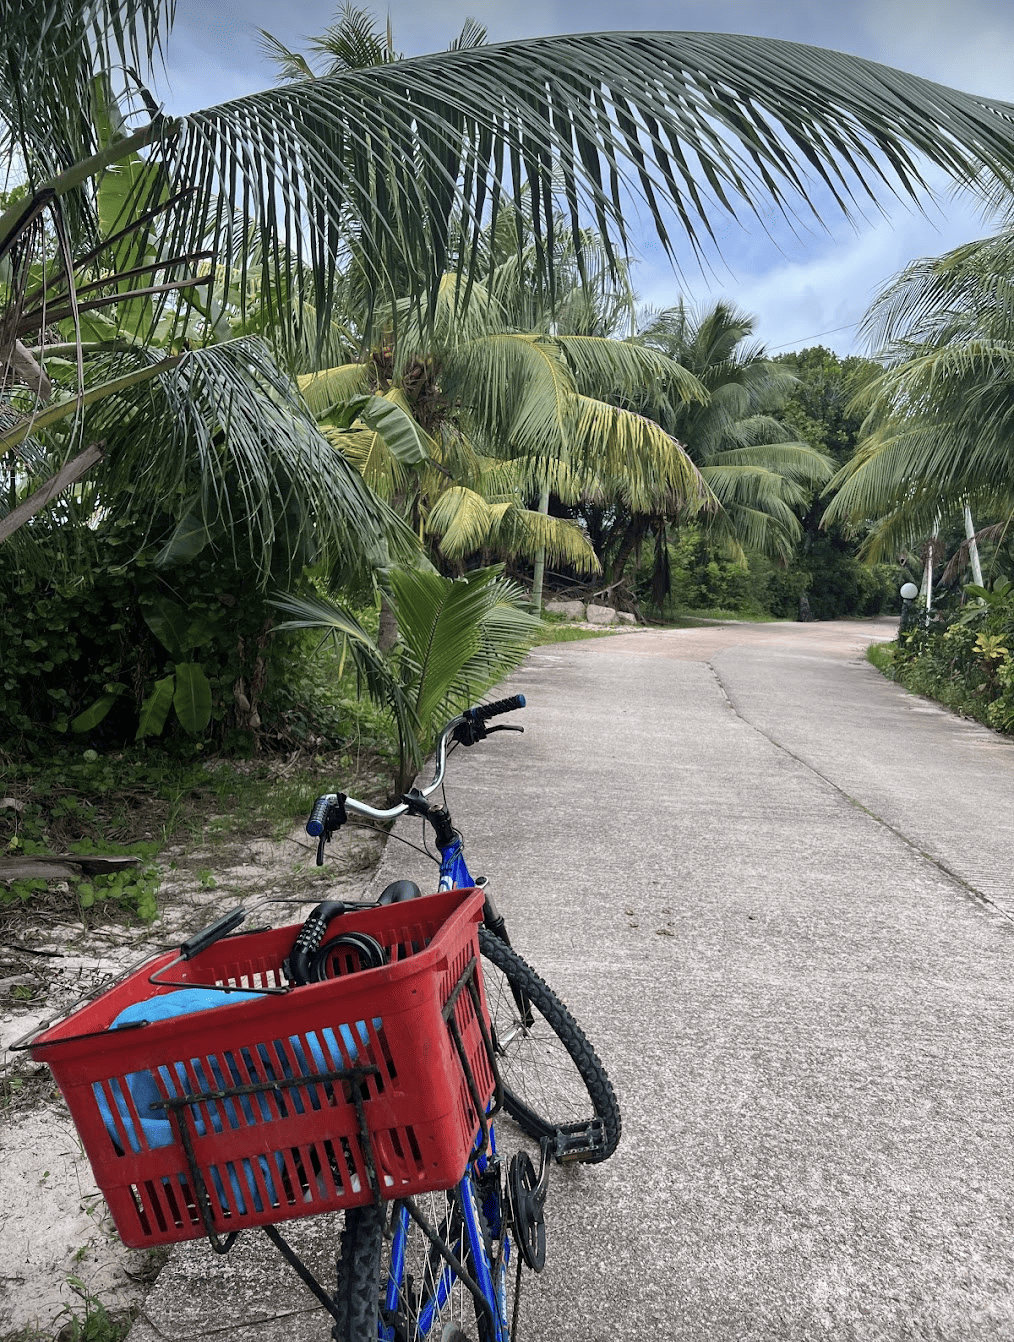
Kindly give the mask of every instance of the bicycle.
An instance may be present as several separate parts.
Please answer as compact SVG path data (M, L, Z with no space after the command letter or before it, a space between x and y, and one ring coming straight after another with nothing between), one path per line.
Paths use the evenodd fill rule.
M405 1206L396 1209L385 1265L383 1214L375 1207L347 1211L338 1270L337 1300L340 1316L333 1337L351 1342L373 1342L377 1338L409 1342L434 1335L435 1320L449 1316L439 1342L460 1342L467 1337L461 1326L472 1296L480 1341L515 1337L522 1263L539 1272L545 1261L544 1207L548 1160L598 1162L609 1158L619 1141L621 1120L613 1089L599 1059L569 1012L544 982L511 947L505 924L485 880L472 878L447 807L430 805L428 798L444 783L449 741L469 747L496 731L522 728L485 726L491 718L525 706L523 695L472 708L449 722L437 738L435 776L425 788L412 788L393 808L379 809L337 792L320 796L314 804L306 831L318 839L317 864L323 866L325 845L351 815L382 824L408 814L419 816L432 828L439 854L439 891L477 887L483 893L483 922L478 935L494 1053L501 1078L504 1108L541 1150L538 1172L526 1152L517 1152L508 1166L504 1190L492 1131L490 1158L478 1157L456 1189L444 1195L431 1194L430 1222ZM348 907L338 903L319 906L309 921L308 951L318 956L328 924ZM414 882L395 881L381 893L379 904L401 904L422 897ZM512 1321L507 1321L507 1269L510 1258L510 1229L519 1241ZM465 1247L464 1262L456 1262L449 1245Z
M242 1228L260 1227L335 1319L333 1337L348 1342L470 1342L516 1342L522 1267L540 1271L545 1261L545 1198L550 1160L602 1160L619 1138L619 1111L602 1066L565 1008L509 946L505 928L488 891L472 881L446 808L430 807L425 798L443 781L449 737L467 745L484 738L488 718L524 704L520 697L463 713L440 734L435 781L386 813L333 793L317 800L310 823L321 828L318 853L349 811L382 820L411 810L425 816L439 836L442 890L423 898L411 883L393 883L375 906L320 905L301 927L237 933L246 913L240 908L105 988L60 1020L41 1027L19 1045L51 1065L121 1238L131 1247L145 1248L206 1236L215 1252L226 1253ZM276 1228L279 1221L338 1210L345 1214L335 1291L325 1289L302 1264ZM534 1103L528 1066L516 1066L523 1042L536 1038L543 1023L559 1035L576 1080L552 1103ZM524 1150L503 1161L492 1121L502 1102L539 1145L539 1169ZM506 983L507 1015L487 1016L483 982ZM580 1088L593 1115L571 1123L557 1106ZM501 1084L498 1063L511 1067L512 1090ZM339 934L325 941L331 922L340 915Z

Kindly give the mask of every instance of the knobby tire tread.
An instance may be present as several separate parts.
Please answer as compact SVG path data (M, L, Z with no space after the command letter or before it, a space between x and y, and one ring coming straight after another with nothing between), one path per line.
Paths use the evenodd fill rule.
M601 1163L612 1155L619 1142L622 1124L619 1106L611 1083L601 1061L569 1010L539 975L509 946L487 928L479 926L480 952L531 1000L568 1052L587 1089L592 1112L587 1118L600 1118L605 1132L605 1143L602 1148L578 1157L585 1163ZM527 1111L530 1107L504 1084L504 1108L530 1138L538 1140L543 1132L531 1119ZM544 1123L552 1125L559 1121L559 1116L540 1115Z
M335 1302L339 1317L332 1331L333 1342L377 1342L380 1292L380 1270L385 1221L385 1212L372 1205L346 1211L337 1266L337 1287Z

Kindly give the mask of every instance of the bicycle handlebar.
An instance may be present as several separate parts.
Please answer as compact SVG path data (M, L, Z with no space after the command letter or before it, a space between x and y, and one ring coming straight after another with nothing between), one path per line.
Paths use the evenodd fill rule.
M526 700L524 694L518 694L484 705L479 705L473 708L466 710L462 716L467 720L487 721L491 718L526 706Z
M460 726L473 724L480 727L491 718L524 707L527 701L522 693L483 705L478 705L451 719L439 735L436 747L436 767L433 780L419 791L425 799L442 784L446 767L447 741ZM320 837L330 828L327 823L332 807L338 810L337 825L343 823L349 813L377 821L393 820L405 814L410 809L405 802L388 809L374 808L344 794L333 793L320 796L315 802L306 825L306 832L313 837ZM470 744L479 736L468 740L464 735L461 739L463 744Z

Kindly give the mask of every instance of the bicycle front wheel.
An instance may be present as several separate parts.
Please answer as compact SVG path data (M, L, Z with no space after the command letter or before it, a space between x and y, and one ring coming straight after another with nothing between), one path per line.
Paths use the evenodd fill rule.
M549 1139L551 1152L558 1160L597 1163L608 1159L618 1146L621 1130L621 1118L616 1096L601 1061L569 1011L548 986L512 948L485 927L479 929L485 988L499 1070L504 1084L504 1109L532 1140Z

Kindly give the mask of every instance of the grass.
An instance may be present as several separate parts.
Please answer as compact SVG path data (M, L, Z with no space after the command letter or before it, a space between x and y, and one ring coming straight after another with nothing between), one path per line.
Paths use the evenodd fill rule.
M183 766L169 758L156 763L127 750L101 757L82 770L73 754L18 766L9 771L4 790L13 803L0 810L0 853L9 856L138 856L141 865L121 872L63 882L28 878L0 882L0 916L19 925L41 913L90 921L94 915L146 922L156 918L161 854L168 845L212 847L252 837L282 839L299 816L306 817L316 796L342 784L367 800L384 801L389 783L389 766L376 752L355 742L344 749L318 753L296 752L253 760L210 759ZM200 886L214 888L213 864L206 857L195 874ZM98 765L110 767L114 782L95 772Z
M892 643L878 642L870 645L865 652L866 660L884 675L893 678L894 674L894 648Z
M573 624L548 622L543 629L532 641L532 647L579 640L609 637L621 631L617 628L595 629Z
M111 1314L98 1299L89 1293L83 1282L76 1278L68 1278L68 1283L82 1300L82 1312L68 1306L46 1330L31 1327L0 1335L0 1342L50 1342L55 1338L56 1342L122 1342L130 1332L136 1311L117 1311ZM58 1326L58 1330L54 1335L53 1328Z

